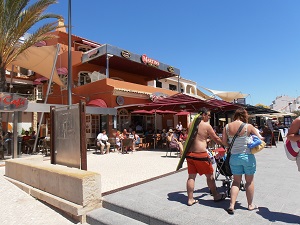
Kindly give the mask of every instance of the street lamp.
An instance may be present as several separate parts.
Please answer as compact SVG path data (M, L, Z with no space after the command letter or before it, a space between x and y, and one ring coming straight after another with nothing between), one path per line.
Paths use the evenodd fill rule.
M107 54L106 57L107 55L106 60L106 78L109 78L109 59L114 56L111 54Z
M71 21L71 0L69 0L68 3L68 105L71 106L72 104L72 90L71 92L72 86L72 59L71 48L72 44L71 39L71 35L72 31L71 30L72 26Z

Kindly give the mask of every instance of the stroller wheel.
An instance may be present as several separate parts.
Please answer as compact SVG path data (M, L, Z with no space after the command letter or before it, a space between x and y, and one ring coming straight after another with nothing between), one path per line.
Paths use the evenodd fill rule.
M245 187L243 181L241 181L240 188L241 191L245 191Z

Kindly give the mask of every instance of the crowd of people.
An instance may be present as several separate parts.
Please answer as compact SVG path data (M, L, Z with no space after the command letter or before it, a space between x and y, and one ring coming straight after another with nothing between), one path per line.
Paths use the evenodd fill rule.
M150 128L144 131L142 126L139 124L137 124L134 130L131 125L128 130L125 127L122 131L116 131L113 138L117 149L119 151L126 153L129 151L136 151L142 144L147 145L152 145L155 139L155 145L161 148L165 147L164 146L172 148L178 148L180 151L179 158L181 156L183 149L183 145L187 138L187 129L182 126L181 122L179 122L175 129L171 128L167 129L157 130L155 133L154 130ZM105 130L102 130L97 137L97 145L100 149L100 154L107 154L110 150L111 144ZM133 139L132 143L130 147L126 147L124 151L123 152L122 146L122 139ZM147 138L145 137L150 137L151 141L142 143L142 138Z

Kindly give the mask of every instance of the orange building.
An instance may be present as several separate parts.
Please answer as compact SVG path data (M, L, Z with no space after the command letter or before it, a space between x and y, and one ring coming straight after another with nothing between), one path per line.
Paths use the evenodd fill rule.
M82 100L86 101L87 105L112 108L118 108L117 117L110 115L98 115L86 114L87 128L87 137L95 137L103 129L107 129L110 136L114 133L116 129L121 130L130 126L139 123L146 129L155 123L153 116L133 116L126 108L127 105L151 102L152 95L172 95L178 93L177 90L162 89L159 80L180 75L180 70L170 65L163 63L144 54L138 55L127 50L106 44L101 44L73 35L72 36L72 105ZM62 87L53 83L48 99L47 103L52 104L68 104L67 74L60 74L59 70L66 70L68 67L68 34L64 31L59 30L54 33L58 38L46 41L46 46L60 44L60 53L56 65L60 78L66 86ZM166 115L162 122L167 127L166 120L172 120L174 116ZM47 88L47 83L43 83L43 94L45 95ZM148 86L149 81L155 81L156 87Z

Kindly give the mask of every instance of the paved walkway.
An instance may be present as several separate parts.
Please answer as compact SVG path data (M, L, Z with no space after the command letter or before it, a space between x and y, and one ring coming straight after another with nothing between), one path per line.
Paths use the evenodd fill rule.
M165 157L165 151L156 151L139 151L127 154L112 153L103 155L95 154L91 151L88 152L88 170L97 172L101 174L102 192L106 192L158 176L174 171L177 165L178 159L175 155ZM0 163L0 216L2 225L10 225L14 224L31 225L33 224L38 225L42 224L53 225L75 224L75 222L68 219L49 207L24 192L9 182L4 178L5 168L3 159ZM50 163L49 157L45 157L45 163ZM22 157L30 157L30 155L26 155Z
M122 203L122 205L161 221L165 221L168 224L271 224L300 224L300 185L299 178L300 174L295 163L288 160L285 155L282 141L276 147L268 148L257 154L257 173L255 177L255 203L259 205L259 210L251 212L246 210L246 201L245 192L241 192L238 197L237 208L234 216L228 215L224 209L228 207L229 199L219 203L213 203L206 187L204 176L196 178L196 186L195 197L201 202L191 207L186 206L186 196L185 185L187 174L185 170L181 172L118 192L109 194L112 190L167 173L174 171L179 159L175 157L165 157L165 152L155 151L143 151L126 154L113 153L106 155L98 155L88 152L88 170L99 172L102 177L102 191L107 193L104 197L104 201L117 204ZM38 224L74 224L74 222L61 215L49 207L31 197L4 179L4 167L0 167L0 188L1 192L0 199L0 212L1 224ZM221 187L221 182L217 181L217 186Z

